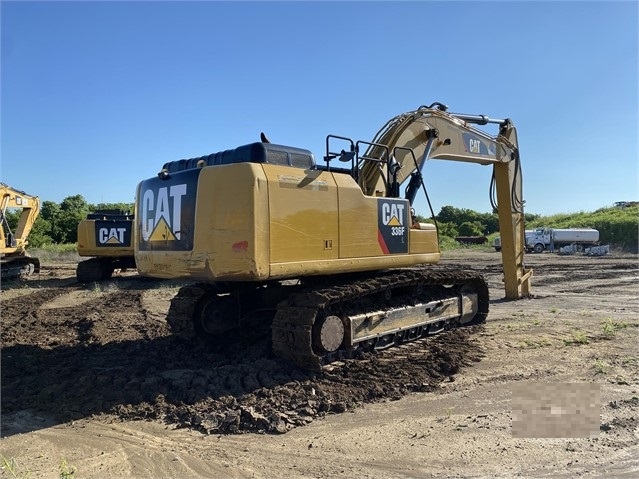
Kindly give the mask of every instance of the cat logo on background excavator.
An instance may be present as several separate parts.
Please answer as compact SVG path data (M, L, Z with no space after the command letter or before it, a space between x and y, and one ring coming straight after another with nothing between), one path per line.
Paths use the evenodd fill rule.
M132 222L128 221L109 220L103 221L98 220L95 224L95 237L96 245L103 247L129 247L131 243Z

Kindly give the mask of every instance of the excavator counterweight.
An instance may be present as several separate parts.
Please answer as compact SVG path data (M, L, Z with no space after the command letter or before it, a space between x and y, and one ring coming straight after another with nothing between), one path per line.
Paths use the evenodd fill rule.
M114 210L99 210L89 214L78 225L77 233L78 241L77 250L80 257L89 257L79 262L76 269L77 280L82 283L106 280L110 279L116 270L124 271L136 268L133 247L133 233L134 217L128 211Z

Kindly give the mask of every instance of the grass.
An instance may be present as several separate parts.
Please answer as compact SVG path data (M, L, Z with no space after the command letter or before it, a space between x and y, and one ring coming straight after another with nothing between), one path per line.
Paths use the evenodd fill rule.
M535 349L552 345L551 341L545 338L541 338L543 339L535 340L529 339L525 339L519 343L519 349Z
M2 477L6 477L14 479L26 479L31 477L31 473L28 469L24 469L18 465L14 458L7 458L0 454L0 470L2 473Z
M609 368L607 364L602 360L598 359L596 359L594 365L595 375L601 374L605 374L608 370Z
M522 326L518 324L507 324L506 327L509 331L517 331L523 328L522 327Z
M52 263L69 262L78 262L81 258L77 253L77 244L73 243L68 244L56 244L43 246L39 248L29 248L28 251L30 256L38 258L42 264L42 262Z
M446 417L441 417L436 419L437 423L442 423L447 420L451 420L450 419L455 409L455 408L451 406L444 408L444 411L446 415Z
M8 458L0 454L0 465L1 477L5 477L13 479L27 479L33 477L30 470L19 465L14 458ZM76 468L68 464L67 460L62 458L58 468L59 479L73 479L75 476Z
M540 320L536 320L532 322L520 321L513 323L509 323L504 326L507 330L512 332L526 330L541 326L542 322ZM511 316L522 319L526 316L522 313L512 313Z
M76 468L72 466L69 466L66 460L67 459L62 459L61 463L59 467L59 475L60 479L73 479L76 471Z
M66 243L64 244L52 244L44 245L38 248L31 248L28 250L34 252L36 251L40 252L53 253L62 253L77 252L77 243Z
M604 337L610 338L614 337L619 330L627 327L628 323L616 321L612 318L608 317L601 321L603 330Z
M589 339L585 331L577 331L575 333L574 331L572 338L568 339L563 339L564 344L567 345L572 345L587 344L589 343Z
M100 295L104 292L116 292L121 289L117 279L115 278L110 281L94 281L90 287L87 283L87 290L91 292L96 295Z

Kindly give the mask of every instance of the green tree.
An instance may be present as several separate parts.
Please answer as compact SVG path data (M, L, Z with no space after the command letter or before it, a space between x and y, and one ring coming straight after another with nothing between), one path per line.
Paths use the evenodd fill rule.
M459 233L454 223L448 222L437 222L438 227L439 235L448 237L453 238L459 235Z
M49 234L51 226L49 221L39 216L34 223L32 230L28 237L28 242L30 247L38 248L48 244L54 244L53 238Z
M524 221L527 223L535 221L542 217L538 214L526 213L524 215Z
M60 211L55 221L56 229L59 233L58 243L73 243L77 242L77 228L80 221L86 218L90 207L82 195L75 195L64 198L60 206Z
M498 215L493 213L481 213L468 209L460 209L449 205L441 208L440 212L436 217L439 222L445 222L453 224L460 234L465 235L474 236L478 234L465 234L461 230L474 231L480 231L480 235L493 233L499 230L499 224ZM469 225L462 227L465 223L469 223Z
M38 227L40 231L49 238L50 238L52 243L61 243L60 239L64 237L63 232L59 230L57 221L60 215L61 209L59 204L51 201L43 201L40 214L35 223L34 228ZM42 227L38 226L38 225L42 224Z
M443 222L455 224L460 224L459 222L460 214L460 210L452 206L447 206L442 207L440 211L436 216L438 222Z
M478 220L483 226L483 230L485 234L490 234L499 231L499 219L497 214L491 213L484 213L479 215Z
M96 205L91 204L89 207L90 212L95 212L99 210L115 210L124 212L125 214L128 213L132 214L134 210L134 203L100 203Z
M41 217L47 220L51 220L55 218L59 214L60 210L60 204L50 201L43 201L40 213L40 217Z
M466 221L459 226L459 234L462 236L480 236L484 235L484 231L485 227L480 221Z

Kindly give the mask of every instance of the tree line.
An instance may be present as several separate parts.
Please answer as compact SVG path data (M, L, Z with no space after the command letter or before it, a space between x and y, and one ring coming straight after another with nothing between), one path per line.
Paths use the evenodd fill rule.
M444 206L435 217L438 227L440 235L446 236L452 238L459 236L487 236L499 231L499 219L497 213L480 213L470 209L458 208L451 206ZM525 213L524 218L526 223L534 221L540 218L540 215ZM427 218L417 217L421 221L430 221Z

